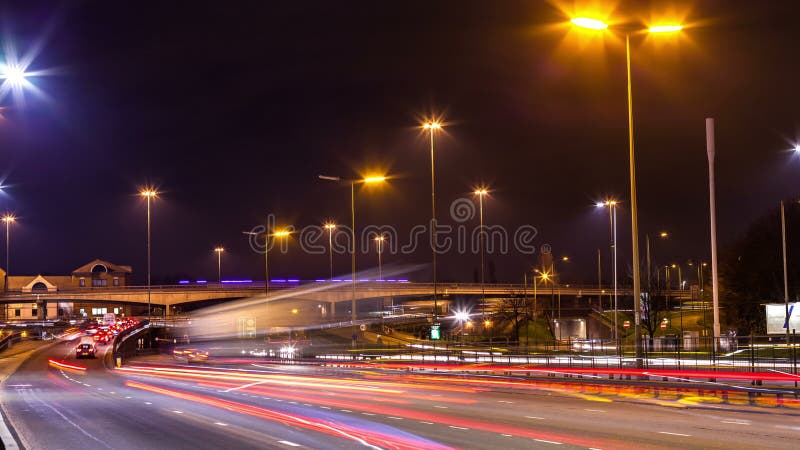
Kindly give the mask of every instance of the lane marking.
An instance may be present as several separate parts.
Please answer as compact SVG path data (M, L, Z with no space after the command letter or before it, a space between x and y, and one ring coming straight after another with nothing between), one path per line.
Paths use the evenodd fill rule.
M534 441L542 443L547 443L557 445L563 445L563 443L555 441L552 441L540 439L533 439Z
M469 430L469 428L457 426L451 425L449 425L450 428L462 430Z
M214 422L215 425L222 426L228 426L227 424L220 422Z
M365 412L360 413L363 415L371 416L375 416L377 414Z
M744 421L726 420L721 420L721 423L733 424L742 425L751 425L751 423L749 422Z
M513 404L514 402L512 401L498 400L499 403Z
M449 407L440 405L433 405L434 408L445 409L449 409Z
M277 442L279 443L293 447L299 447L302 445L293 442L284 440L281 440Z
M664 431L660 431L657 433L662 434L678 436L686 437L690 437L692 436L688 434L669 432Z
M173 410L174 413L179 414L183 414L183 412L179 410Z
M538 420L544 420L546 419L542 417L532 416L524 416L524 418Z
M585 411L592 412L598 412L603 413L607 412L605 410L593 409L584 409Z
M144 402L144 404L148 405L152 405L152 403L150 402L146 402L148 401Z
M403 420L403 418L394 416L387 416L387 418L397 420Z
M332 408L325 406L320 406L320 408L329 410Z
M423 421L419 421L419 423L430 425L434 425L434 423L433 422Z
M501 434L501 436L508 437L513 437L513 435L507 434Z
M341 412L344 412L349 413L353 411L346 409L345 409L340 409Z

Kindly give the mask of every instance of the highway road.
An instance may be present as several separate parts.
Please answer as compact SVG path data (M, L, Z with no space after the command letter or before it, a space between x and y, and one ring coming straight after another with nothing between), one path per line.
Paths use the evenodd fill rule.
M505 378L484 378L314 366L252 363L229 366L186 364L167 358L147 358L126 366L122 370L110 368L110 358L76 361L72 351L76 342L59 342L28 359L2 386L3 409L25 449L51 449L306 448L320 449L411 448L519 449L542 448L796 448L800 435L800 410L587 395L515 382ZM60 367L47 362L52 359L64 362Z

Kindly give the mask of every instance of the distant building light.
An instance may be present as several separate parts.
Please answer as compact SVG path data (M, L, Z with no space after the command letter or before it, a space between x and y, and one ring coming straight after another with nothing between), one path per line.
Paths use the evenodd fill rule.
M199 284L206 284L207 282L207 280L197 280L196 283Z
M252 280L222 280L221 283L230 283L234 284L251 283L254 281Z
M178 284L188 284L191 282L188 280L179 280Z
M324 282L328 280L322 279L316 279L315 282Z
M287 281L290 283L298 283L299 281L299 279L288 279Z

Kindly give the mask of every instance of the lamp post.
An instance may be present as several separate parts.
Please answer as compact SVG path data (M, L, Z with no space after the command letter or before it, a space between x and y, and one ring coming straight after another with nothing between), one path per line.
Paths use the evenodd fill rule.
M613 307L614 313L614 340L618 343L618 276L617 272L618 268L617 257L617 228L616 207L619 202L610 199L596 204L597 207L609 207L609 213L612 255L613 263L613 276L613 291L614 303Z
M221 254L224 252L224 248L220 246L215 248L214 247L214 251L217 255L218 263L218 281L221 286Z
M332 239L332 234L336 227L336 224L332 222L328 222L322 225L328 231L329 237L329 272L330 276L329 280L333 280L333 262Z
M474 190L474 195L477 195L479 199L479 234L480 256L480 273L482 312L485 317L486 311L485 284L484 270L485 266L484 262L485 256L485 234L483 216L483 199L488 193L488 189L484 187L480 187Z
M148 320L151 315L151 201L158 197L158 192L152 188L145 188L140 191L140 195L146 199L147 207L147 245L146 243L147 251L147 280Z
M385 182L388 178L384 176L371 176L356 180L345 180L340 177L322 175L318 175L319 179L333 182L349 184L350 188L351 212L351 236L352 240L351 255L351 284L352 288L351 307L352 340L351 344L354 349L356 346L356 340L357 336L356 325L357 316L356 312L356 253L357 247L355 227L355 184L373 184Z
M643 366L642 355L641 330L641 291L639 261L638 228L638 210L636 186L633 117L631 71L630 32L625 32L627 92L627 107L629 154L629 167L631 215L633 289L635 336L635 350L637 367ZM583 28L601 31L608 29L608 25L600 20L589 18L575 18L571 20L573 25ZM679 31L684 27L680 25L654 25L645 31L652 33L666 33Z
M10 225L16 221L15 215L11 214L7 214L2 217L2 221L5 223L6 229L6 265L4 285L4 290L8 292L8 288L10 265Z
M438 309L437 296L437 251L435 243L436 221L435 194L435 169L434 146L434 136L436 131L442 129L442 124L436 121L430 121L423 124L422 128L428 131L430 136L431 181L431 217L430 242L432 253L432 271L434 308L433 315L433 323L435 324L437 320Z

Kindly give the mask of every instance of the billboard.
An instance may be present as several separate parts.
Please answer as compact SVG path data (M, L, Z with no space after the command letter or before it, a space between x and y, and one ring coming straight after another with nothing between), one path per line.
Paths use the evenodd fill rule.
M773 303L771 304L766 304L766 316L767 334L786 334L786 307L784 303ZM790 333L794 330L800 331L800 303L789 303L789 319L788 328Z

